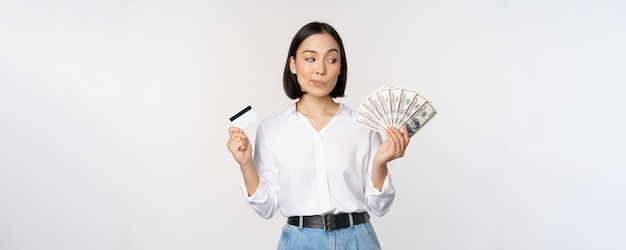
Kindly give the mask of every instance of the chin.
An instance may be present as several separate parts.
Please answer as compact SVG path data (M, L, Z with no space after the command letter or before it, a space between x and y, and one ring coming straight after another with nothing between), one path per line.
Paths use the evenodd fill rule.
M330 96L330 92L322 91L308 91L307 94L308 95L312 97L321 97Z
M332 89L316 89L316 90L309 92L311 93L315 93L315 95L319 96L323 96L330 95L330 94L332 91Z

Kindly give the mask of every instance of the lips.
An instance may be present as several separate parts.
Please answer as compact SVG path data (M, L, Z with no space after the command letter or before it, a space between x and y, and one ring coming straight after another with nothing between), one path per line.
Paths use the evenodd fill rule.
M322 81L314 80L310 81L312 82L314 86L319 87L323 86L325 83Z

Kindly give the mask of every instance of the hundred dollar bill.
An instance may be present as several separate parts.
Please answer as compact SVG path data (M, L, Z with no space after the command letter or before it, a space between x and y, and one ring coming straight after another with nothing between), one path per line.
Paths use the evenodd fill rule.
M376 94L373 94L365 101L363 105L375 115L380 126L386 128L391 125L387 123L384 118L385 116L385 112L383 107L384 105L379 100L379 99Z
M405 96L403 101L404 105L403 110L399 110L399 116L401 117L396 125L399 127L403 126L408 120L423 104L427 102L427 100L421 96L419 92L412 90L404 90Z
M385 131L386 129L381 122L375 113L375 112L372 107L370 107L364 103L365 104L362 104L357 113L357 117L356 121L361 124L367 127L376 131Z
M401 97L403 92L403 88L393 86L389 88L390 106L391 110L390 114L391 114L390 121L392 126L397 127L398 123L399 115L399 108L401 101Z
M383 119L385 122L387 126L392 126L393 124L391 120L391 116L392 116L390 104L389 90L390 89L386 88L381 91L377 92L376 95L377 97L383 112Z
M400 99L399 104L396 122L394 125L398 128L402 125L402 120L406 119L405 118L406 112L415 97L416 93L418 92L408 89L403 89L401 95Z
M364 113L361 113L357 115L356 122L368 128L381 133L385 133L378 125L377 123L371 120L365 115L362 114Z
M409 133L409 136L412 136L424 126L436 113L435 109L433 107L430 102L425 102L421 107L421 108L411 115L404 124L405 124Z

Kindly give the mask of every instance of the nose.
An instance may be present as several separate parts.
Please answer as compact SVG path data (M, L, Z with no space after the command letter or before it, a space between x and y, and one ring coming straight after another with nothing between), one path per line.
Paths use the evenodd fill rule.
M318 66L316 70L316 74L319 75L325 75L326 73L326 67L324 63L325 62L320 62L318 65Z

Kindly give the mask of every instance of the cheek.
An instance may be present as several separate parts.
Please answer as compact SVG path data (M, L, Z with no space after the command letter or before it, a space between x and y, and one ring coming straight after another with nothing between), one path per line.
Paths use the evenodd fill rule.
M307 82L307 78L303 75L305 74L297 74L296 76L298 84L301 85L302 85L302 84Z
M340 73L340 69L341 69L340 65L333 65L333 67L329 67L329 73L335 75L339 75Z
M307 75L311 74L311 70L312 71L310 67L300 66L296 66L298 75Z

